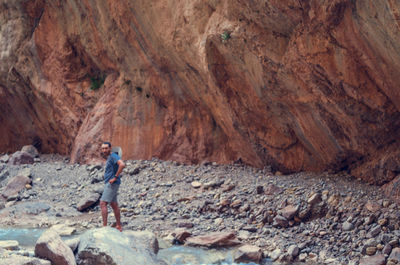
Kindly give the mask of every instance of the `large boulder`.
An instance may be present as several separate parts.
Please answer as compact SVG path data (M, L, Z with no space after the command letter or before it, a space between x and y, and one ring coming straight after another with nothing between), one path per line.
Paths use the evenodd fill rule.
M26 184L30 184L31 183L31 179L29 177L23 176L15 176L10 180L5 188L2 193L2 195L5 199L6 198L13 196L18 195L19 192L24 189Z
M189 246L193 246L214 247L225 247L232 246L240 244L240 243L237 239L235 234L232 232L214 232L216 233L211 233L206 235L196 236L187 238L186 242L185 244Z
M53 230L49 229L44 232L39 238L36 243L35 248L35 256L42 258L47 259L51 261L53 265L77 265L72 251L69 246L64 243L59 235Z
M21 152L25 152L30 154L34 157L38 157L39 155L39 153L37 149L32 145L25 145L21 150Z
M87 194L78 202L77 206L77 210L82 211L86 210L88 208L96 203L100 198L100 194L96 192L92 192Z
M240 247L235 254L235 262L246 262L244 263L251 262L257 262L257 263L261 261L263 254L262 249L257 246L248 245L244 245Z
M33 156L29 153L20 151L16 151L11 157L8 162L8 164L14 165L29 164L33 164L34 162L34 156Z
M165 264L165 263L157 259L153 249L148 246L140 235L129 232L122 233L115 229L110 227L104 227L89 230L81 236L76 256L78 265L146 265ZM146 239L150 237L145 234Z

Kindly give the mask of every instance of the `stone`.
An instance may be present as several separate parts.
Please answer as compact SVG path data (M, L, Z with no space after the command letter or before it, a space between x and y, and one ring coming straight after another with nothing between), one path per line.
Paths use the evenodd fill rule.
M18 195L19 192L24 189L26 184L30 184L31 183L31 179L27 177L23 176L16 176L11 179L10 180L5 188L2 193L2 196L5 198Z
M172 233L174 238L178 243L183 244L184 244L187 238L193 235L188 231L183 228L178 228Z
M377 203L373 201L370 201L370 200L365 204L365 208L369 211L373 213L374 213L380 210L381 208L381 206Z
M276 249L270 253L269 252L269 257L270 257L272 261L274 261L278 260L278 259L280 256L282 252L278 247L277 249Z
M22 147L21 152L25 152L30 154L33 157L38 157L39 155L39 153L36 148L32 145L26 145Z
M308 204L313 205L320 203L322 201L322 197L320 193L313 193L315 194L311 195L307 201Z
M240 244L240 243L237 239L235 234L232 232L213 232L215 233L211 233L204 235L194 236L187 238L185 245L192 246L214 247L225 247L234 246Z
M346 223L345 221L342 225L342 230L345 231L349 231L354 229L354 225L351 223L346 221Z
M388 255L390 254L392 250L392 246L390 244L386 244L383 249L382 252L382 254Z
M49 260L54 264L61 265L76 265L75 257L71 249L64 243L60 237L54 230L48 229L40 236L36 243L35 248L35 256L41 258Z
M367 247L366 250L366 254L370 256L374 255L376 253L377 249L377 247Z
M382 230L380 225L375 225L377 226L372 227L369 232L368 232L366 236L368 237L366 238L372 238L377 236Z
M83 211L90 207L96 203L97 203L100 198L100 194L96 192L90 192L90 193L86 195L78 202L77 206L77 210L79 211Z
M80 242L77 250L76 259L78 264L86 264L107 265L111 264L126 265L142 265L165 264L157 258L153 247L149 247L148 236L145 234L146 240L136 234L135 231L125 231L122 233L115 229L110 227L104 227L102 228L97 228L86 231L80 238ZM153 234L153 240L157 240Z
M271 184L267 186L264 192L267 195L275 195L279 194L283 192L283 189L273 184Z
M287 206L281 210L280 209L280 214L288 220L292 220L294 217L298 212L299 208L298 206L289 205Z
M288 221L285 217L278 215L276 217L275 215L273 226L279 226L285 228L289 226L289 222Z
M390 262L394 262L392 263L396 264L400 263L400 248L399 248L395 247L397 248L392 249L390 256L389 256L387 261Z
M0 258L0 265L52 265L50 261L43 259L38 259L40 258L22 256L13 254L14 255L8 255L10 256Z
M239 263L241 262L246 263L251 262L255 262L259 263L261 261L263 254L261 248L254 246L246 244L238 248L237 252L236 250L234 261Z
M379 219L377 223L382 226L385 226L388 222L389 221L385 218L381 218L383 219Z
M201 187L202 185L202 183L197 181L193 181L191 184L192 187L196 189Z
M382 254L378 254L380 255L377 255L369 257L365 257L361 259L359 265L385 265L386 261L386 259L384 255Z
M8 250L17 250L19 249L19 245L18 241L14 240L0 240L0 248L2 248Z
M296 245L293 245L289 246L289 247L287 251L288 253L292 258L296 258L299 254L300 250L298 246Z
M34 157L30 154L25 152L17 151L11 157L8 162L8 164L15 165L29 164L33 164L34 162Z

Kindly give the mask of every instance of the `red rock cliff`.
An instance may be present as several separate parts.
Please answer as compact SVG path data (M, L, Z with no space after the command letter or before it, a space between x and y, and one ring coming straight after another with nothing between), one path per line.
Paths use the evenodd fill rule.
M2 0L0 8L0 108L1 134L0 151L13 151L25 144L34 143L44 152L58 152L71 155L73 161L86 162L97 155L100 141L109 140L123 148L125 158L160 158L196 163L206 160L224 162L239 160L255 166L271 165L284 172L305 170L348 169L365 180L380 184L388 183L400 173L400 87L400 2L393 0L283 0L254 1L240 0L148 1L30 0ZM106 82L98 89L89 89L101 83L104 77Z

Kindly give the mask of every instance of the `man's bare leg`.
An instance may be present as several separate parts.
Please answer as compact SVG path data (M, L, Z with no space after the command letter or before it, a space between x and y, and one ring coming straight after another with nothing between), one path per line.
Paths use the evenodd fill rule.
M108 215L107 202L103 201L100 201L101 212L102 214L103 226L107 226L107 219Z
M120 219L120 210L118 206L118 203L116 202L111 202L110 204L114 212L115 217L116 221L116 227L118 230L122 232L122 227Z

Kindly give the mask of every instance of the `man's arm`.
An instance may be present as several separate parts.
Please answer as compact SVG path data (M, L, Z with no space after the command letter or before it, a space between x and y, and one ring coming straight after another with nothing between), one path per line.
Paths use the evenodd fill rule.
M118 160L117 162L118 166L119 166L115 176L109 181L111 184L114 183L117 179L117 178L121 173L125 166L125 164L122 160Z

